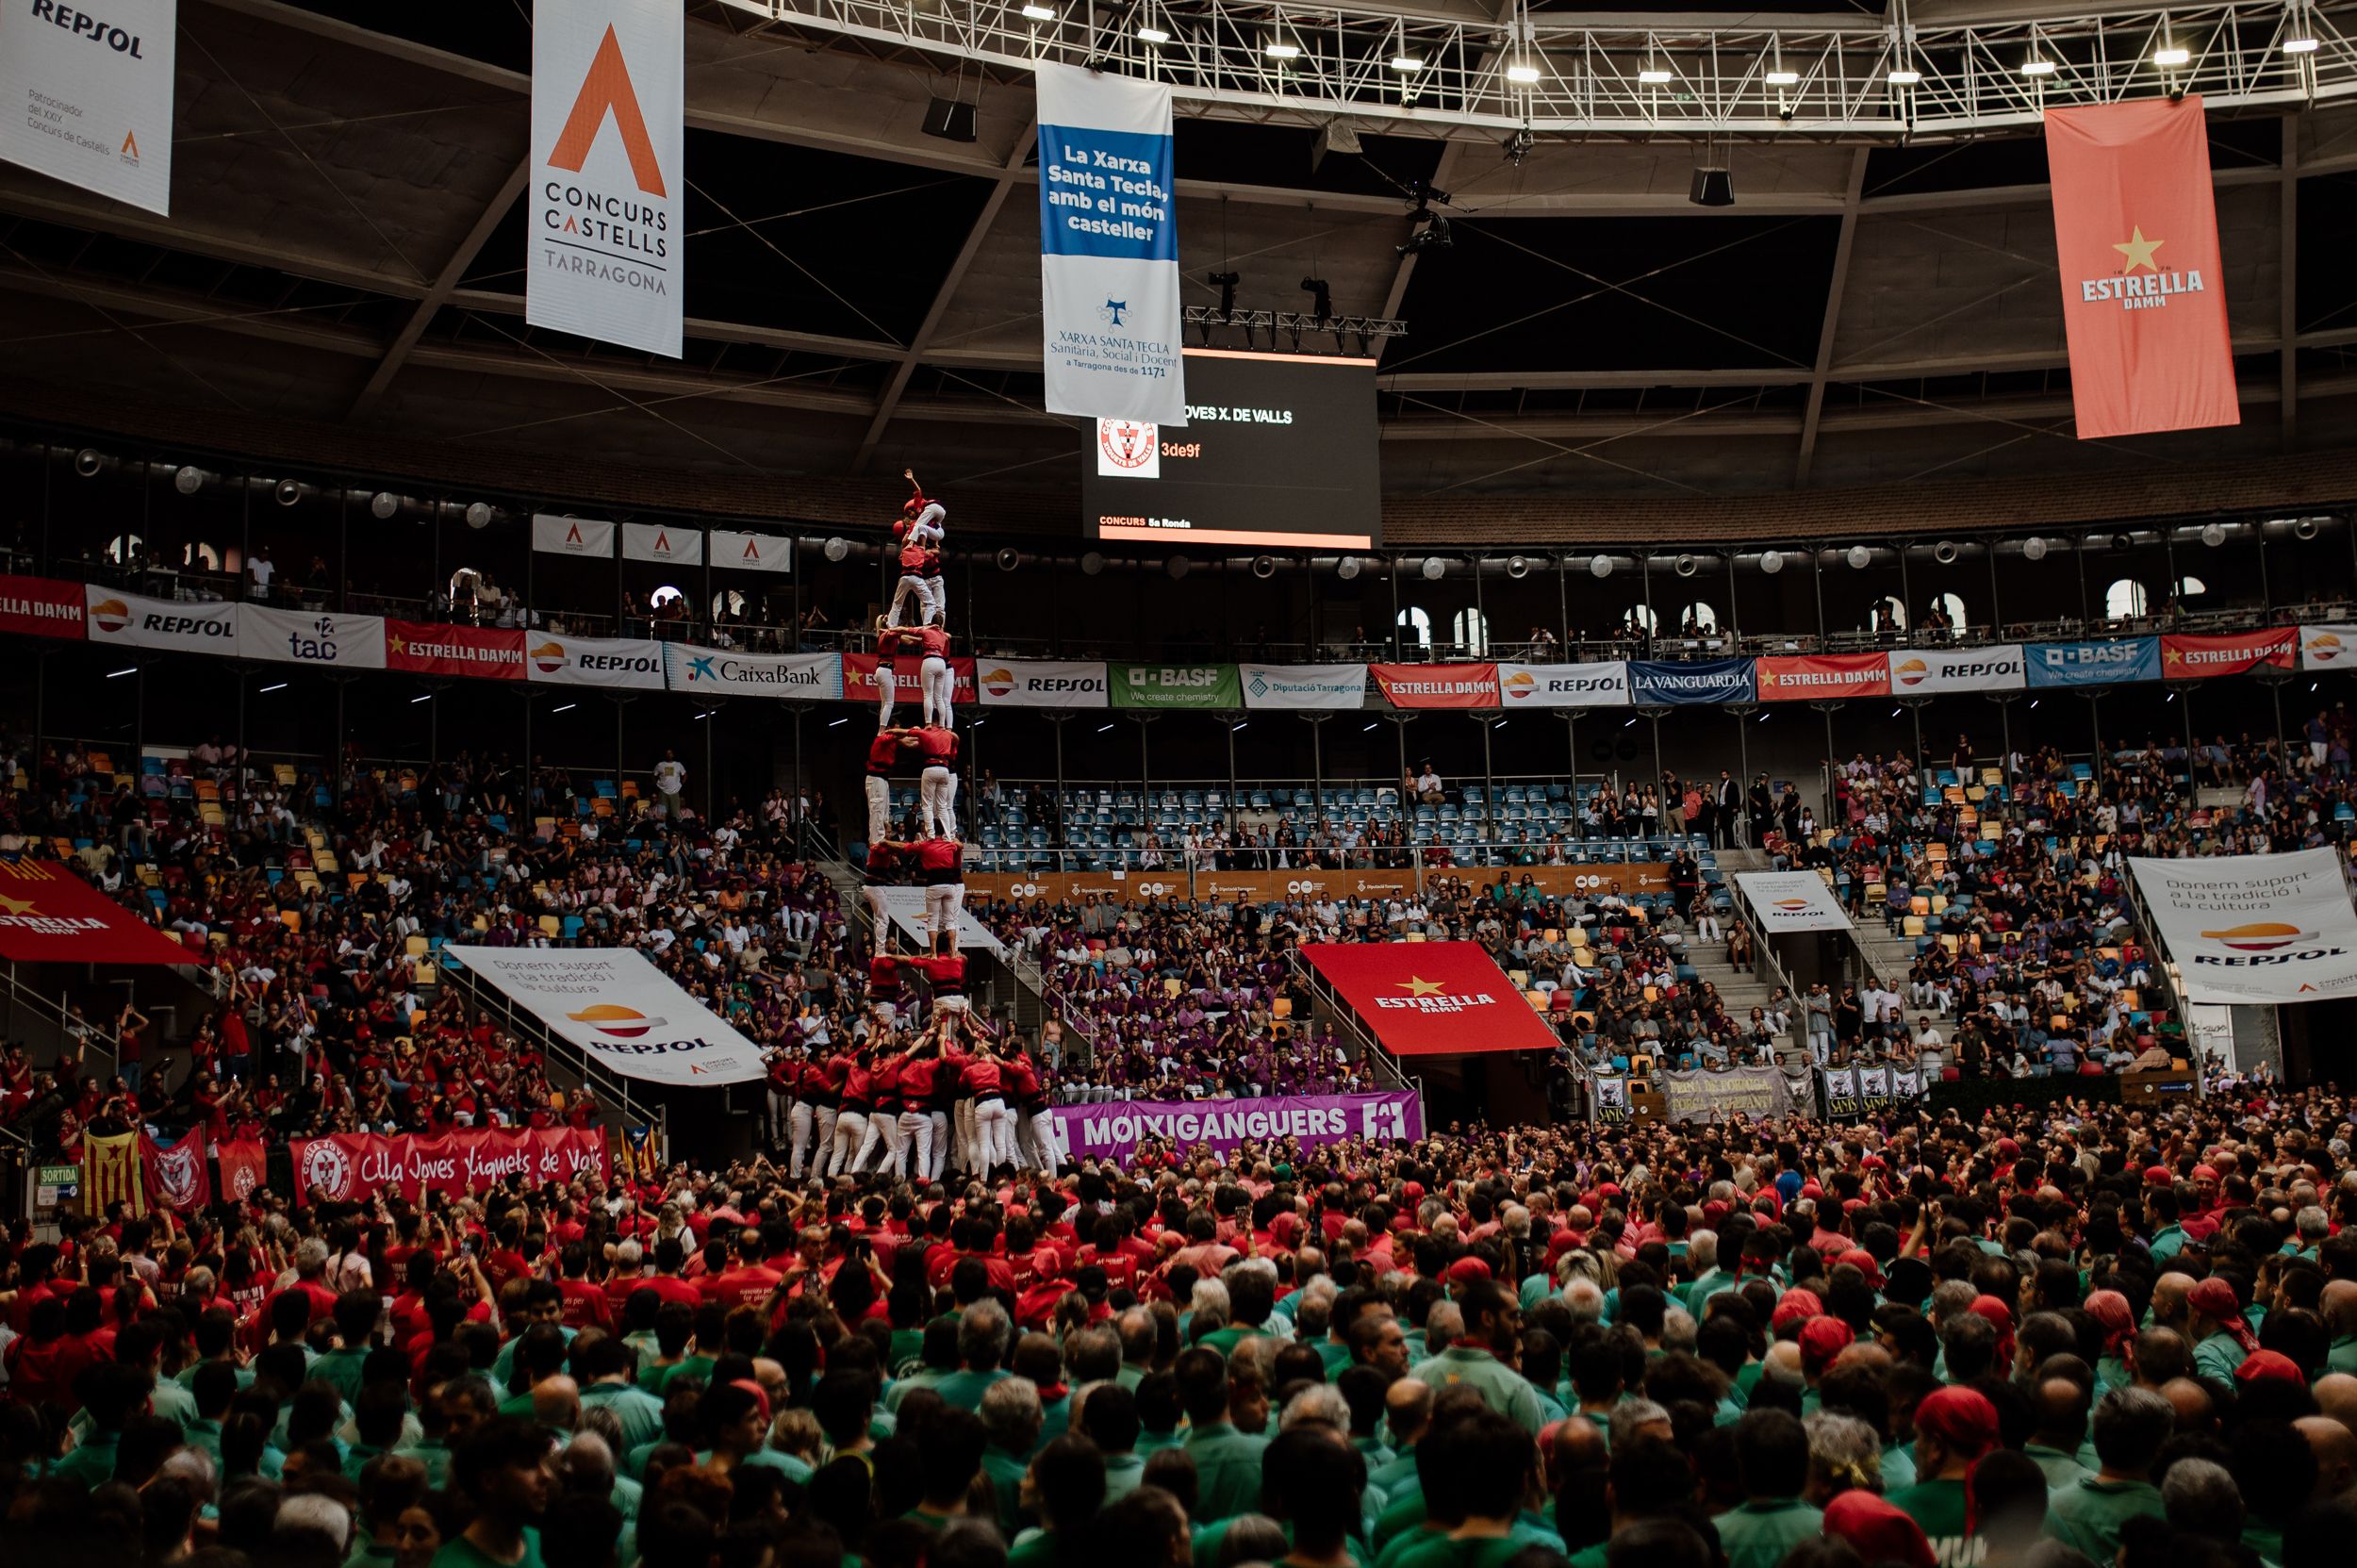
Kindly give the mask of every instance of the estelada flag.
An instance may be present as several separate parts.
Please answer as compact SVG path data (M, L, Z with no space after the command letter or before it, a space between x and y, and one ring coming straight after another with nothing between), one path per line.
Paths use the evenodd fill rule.
M2240 422L2202 101L2190 95L2176 103L2162 99L2047 110L2044 119L2078 437L2085 439Z
M140 1155L140 1134L132 1133L105 1136L84 1134L79 1201L84 1214L104 1215L109 1204L121 1201L128 1217L143 1217L147 1212L143 1166Z

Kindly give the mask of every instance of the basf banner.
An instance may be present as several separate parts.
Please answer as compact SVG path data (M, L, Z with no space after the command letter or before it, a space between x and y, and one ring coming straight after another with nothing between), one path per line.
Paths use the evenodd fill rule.
M2078 437L2088 439L2240 422L2202 99L2190 94L2177 101L2155 97L2046 111L2045 132Z
M386 623L382 617L337 614L321 611L285 611L249 603L240 609L236 652L246 658L344 668L384 669L387 663Z
M1763 657L1755 661L1758 698L1763 701L1834 699L1888 695L1889 667L1887 653L1852 653Z
M2129 863L2152 923L2180 969L2187 999L2200 1002L2300 1002L2357 996L2357 920L2336 850L2321 848L2280 854L2166 859L2130 857Z
M668 0L540 0L535 8L526 284L528 322L674 358L682 353L684 8Z
M0 864L0 956L11 962L50 962L86 964L190 964L202 958L173 938L143 921L133 910L109 899L60 863L25 859Z
M790 536L715 528L710 531L710 564L717 568L781 573L791 570L792 542Z
M835 701L843 695L839 656L833 653L762 654L714 649L680 643L660 644L669 690L715 696L740 695L800 701Z
M2357 624L2335 624L2308 625L2300 629L2299 668L2305 671L2357 668Z
M1736 880L1757 915L1762 933L1771 935L1788 933L1853 930L1852 921L1816 870L1780 871L1737 871Z
M1244 704L1248 710L1321 711L1357 710L1363 705L1368 670L1364 664L1283 665L1247 663L1238 667Z
M1109 706L1107 667L1104 662L978 659L976 682L982 706L999 706L1070 709L1101 709Z
M159 214L169 214L175 77L176 0L10 0L0 11L0 157L109 198Z
M2024 652L2021 645L1993 645L1965 650L1904 650L1888 653L1890 693L1899 696L2019 690L2026 685Z
M663 690L666 685L662 644L650 641L570 637L535 631L527 635L526 675L530 682L642 690Z
M1046 407L1050 413L1178 426L1186 424L1176 219L1171 94L1168 86L1044 61L1036 66ZM679 8L671 7L675 57Z
M1459 664L1374 664L1368 669L1379 692L1396 709L1488 709L1499 707L1498 667L1492 663L1467 663Z
M554 1032L625 1077L681 1085L717 1085L753 1081L765 1075L760 1049L653 966L643 954L633 949L577 949L452 946L442 949L542 1020Z
M239 606L234 602L158 600L98 585L87 585L86 593L86 635L91 642L233 656L239 652L238 629Z
M1143 1142L1229 1154L1246 1142L1288 1141L1310 1148L1348 1139L1415 1141L1424 1137L1423 1107L1414 1093L1390 1092L1373 1094L1175 1101L1136 1100L1054 1107L1050 1112L1061 1159L1111 1161L1126 1168Z
M2160 680L2161 663L2157 639L2146 636L2112 640L2029 645L2026 651L2027 685L2032 689L2080 687Z
M534 551L611 560L615 553L617 528L612 520L547 514L533 515L533 545Z
M448 1197L484 1192L514 1176L521 1176L529 1186L568 1182L586 1173L604 1178L609 1170L604 1130L460 1128L443 1135L338 1133L289 1142L297 1204L307 1206L315 1196L335 1203L365 1199L371 1194L394 1190L413 1204L429 1193Z
M1743 658L1691 661L1637 661L1627 665L1632 701L1639 705L1702 705L1755 701L1754 660Z
M1624 662L1600 662L1540 665L1500 663L1497 667L1499 697L1503 707L1568 708L1627 706L1631 699L1627 666Z
M83 585L0 573L0 632L80 640L83 635L87 598Z
M1110 705L1115 709L1159 711L1232 711L1242 706L1236 666L1212 664L1178 666L1115 663L1108 666Z
M1553 1050L1562 1042L1477 942L1459 941L1412 944L1303 944L1299 951L1343 998L1386 1048L1397 1055L1472 1053L1516 1050Z
M487 628L387 620L385 633L386 666L387 669L441 676L481 678L514 681L524 679L527 633L520 629Z
M2262 666L2291 670L2298 653L2299 635L2294 628L2215 635L2171 634L2161 637L2163 677L2173 681L2248 672Z

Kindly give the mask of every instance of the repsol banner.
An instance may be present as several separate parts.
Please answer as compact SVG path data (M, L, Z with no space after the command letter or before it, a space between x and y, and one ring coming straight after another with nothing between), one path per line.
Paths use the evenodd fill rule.
M531 682L641 690L663 690L666 686L664 645L651 641L571 637L536 632L527 635L526 677Z
M603 1179L609 1170L606 1139L602 1130L481 1128L457 1130L441 1136L337 1133L290 1143L296 1203L306 1205L317 1199L338 1202L364 1199L373 1192L395 1191L413 1203L428 1193L453 1197L483 1192L513 1176L522 1176L529 1184L563 1183L588 1173Z
M1075 661L981 659L976 661L976 683L982 705L1066 709L1101 709L1109 706L1107 665L1100 661Z
M766 1076L759 1048L659 970L635 949L538 949L453 946L443 950L540 1018L553 1032L623 1076L669 1084L712 1086L750 1081Z
M2357 996L2357 922L2337 851L2328 847L2287 853L2167 859L2131 857L2129 863L2149 916L2180 970L2187 999L2201 1002L2300 1002Z
M86 586L86 635L90 642L232 656L239 652L239 606L234 602L159 600L97 585Z
M96 193L157 214L169 214L174 112L176 0L8 0L0 9L0 157Z
M1423 1107L1414 1093L1390 1092L1377 1094L1281 1097L1174 1102L1139 1100L1057 1107L1049 1112L1061 1156L1070 1160L1109 1160L1127 1167L1143 1147L1229 1155L1247 1143L1314 1147L1346 1140L1411 1141L1424 1137Z

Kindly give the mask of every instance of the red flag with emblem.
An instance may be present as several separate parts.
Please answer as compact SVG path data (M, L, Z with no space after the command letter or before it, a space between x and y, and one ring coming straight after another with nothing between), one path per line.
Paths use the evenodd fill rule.
M2176 103L2159 99L2047 110L2045 127L2077 430L2080 439L2239 423L2239 414L2202 102L2190 95Z
M152 1209L167 1209L185 1215L208 1206L212 1201L212 1187L202 1128L188 1131L174 1143L163 1144L143 1133L140 1137L140 1156L143 1170L148 1205Z

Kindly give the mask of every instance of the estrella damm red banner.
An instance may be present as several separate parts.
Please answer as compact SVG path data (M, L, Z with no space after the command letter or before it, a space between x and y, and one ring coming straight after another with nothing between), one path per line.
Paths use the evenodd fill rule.
M1463 941L1382 944L1304 944L1299 952L1333 985L1379 1042L1396 1056L1555 1049L1562 1041L1477 942Z
M2160 637L2164 679L2173 681L2246 672L2261 667L2293 669L2299 648L2299 630L2289 627L2253 632L2216 635L2172 634Z
M1882 652L1805 655L1761 657L1755 661L1758 699L1763 701L1835 699L1887 695L1890 689L1889 655Z

